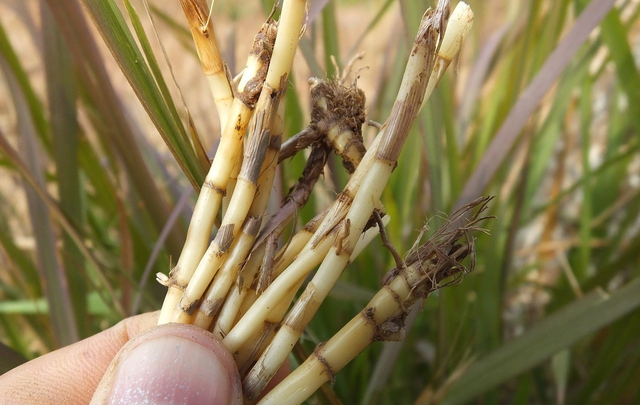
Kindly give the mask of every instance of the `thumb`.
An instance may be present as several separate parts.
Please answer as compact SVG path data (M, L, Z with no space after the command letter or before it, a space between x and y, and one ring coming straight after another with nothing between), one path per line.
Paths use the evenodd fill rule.
M120 404L124 405L139 404L183 404L242 405L242 399L240 378L232 357L225 347L208 332L191 325L175 324L168 324L159 326L129 341L118 353L111 363L97 389L90 404Z

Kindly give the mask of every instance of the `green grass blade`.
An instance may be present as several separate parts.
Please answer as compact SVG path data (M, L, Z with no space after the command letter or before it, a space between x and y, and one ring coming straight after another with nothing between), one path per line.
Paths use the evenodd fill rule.
M70 0L58 1L46 0L73 54L82 88L83 101L92 113L90 117L94 126L101 138L109 147L110 151L118 156L117 163L123 165L130 180L133 185L132 189L139 199L139 203L154 224L156 233L160 232L169 215L169 209L144 159L136 140L136 133L123 109L123 104L112 85L104 64L86 22L80 4ZM166 242L170 253L178 255L185 237L181 229L175 228ZM147 76L146 83L153 87L153 78ZM170 119L168 112L162 119ZM136 60L132 59L129 63L136 65ZM101 3L98 7L107 7ZM105 31L111 27L104 26ZM143 61L141 56L137 61Z
M180 118L168 88L165 81L150 43L142 25L142 23L134 7L129 0L125 0L124 3L133 28L139 42L145 58L162 98L163 102L166 103L168 109L174 122L181 122ZM184 138L180 141L185 142Z
M32 315L49 313L49 305L47 300L43 298L38 299L20 300L9 300L0 302L0 314L9 315L13 314ZM111 312L111 308L106 304L98 294L94 293L90 293L86 298L88 305L88 313L95 316L106 316Z
M527 370L543 362L561 350L569 347L640 306L640 279L637 279L618 290L609 294L599 291L592 293L544 319L521 336L507 343L474 364L453 384L441 403L443 405L463 404Z
M51 145L48 132L48 125L46 121L42 105L37 96L32 86L26 71L23 69L22 64L8 39L3 25L0 22L0 56L5 62L7 71L10 71L24 96L33 120L34 126L40 140L46 149L50 151Z
M629 113L636 131L640 132L640 91L640 74L637 68L628 38L629 33L620 20L618 9L614 9L602 20L602 29L601 33L603 41L607 46L611 55L612 59L616 66L617 73L620 79L624 81L622 89L628 100Z
M599 24L614 4L614 0L592 1L551 54L527 88L520 96L518 100L494 137L482 160L466 183L460 196L454 206L455 210L481 195L498 168L504 160L528 119L537 107L540 101L569 63L580 47L587 39L592 30Z
M7 300L0 303L0 313L7 315L8 314L47 314L49 311L49 307L48 303L46 299L41 298L34 300Z
M3 198L0 213L0 237L1 255L3 262L3 270L0 274L0 304L9 300L34 299L43 295L40 277L32 254L17 246L14 240L14 235L9 226L9 219L14 219L17 215L12 208L11 203ZM32 331L39 345L45 350L52 350L55 346L50 332L51 328L47 317L39 313L32 316L23 316L18 320L15 316L0 314L0 327L2 331L3 341L8 344L28 359L33 357L33 340L28 341L23 338Z
M339 46L339 33L336 19L335 2L328 2L322 10L322 30L324 46L324 60L327 77L335 77L338 73L331 58L334 57L338 67L342 67L340 56L341 56Z
M122 308L111 285L108 281L103 268L84 243L84 239L65 215L53 199L39 183L22 160L16 151L7 140L3 132L0 130L0 151L8 157L15 166L17 171L45 204L49 211L60 225L72 238L75 243L81 250L86 260L92 265L95 270L94 274L105 291L104 295L116 313L119 313L121 317L124 313Z
M78 159L78 147L80 131L75 107L76 93L74 78L74 71L70 53L47 7L43 5L41 12L43 27L45 72L50 119L60 208L79 230L84 228L84 217L82 199L83 190L80 180L80 169ZM61 250L61 258L68 279L70 296L73 306L75 320L81 337L89 336L86 307L87 284L84 257L69 235L64 235Z
M640 325L640 310L635 312L621 319L599 334L594 348L592 368L581 390L573 397L574 403L583 404L593 403L609 399L614 403L625 403L614 401L610 395L611 391L610 387L616 384L620 373L626 363L633 360L637 361L639 353L634 348L638 347L639 337L637 325Z
M204 173L189 142L185 129L181 122L173 120L172 115L164 99L142 54L136 44L116 4L111 0L98 2L88 1L83 2L95 24L138 97L183 170L192 183L197 189L204 179Z
M135 9L130 1L124 1L126 8L133 27L151 72L165 104L172 117L173 121L181 124L181 120L168 87L165 81L159 65L141 21ZM200 138L192 121L187 107L183 100L181 91L178 89L184 108L187 112L189 133L198 162L201 167L201 172L205 173L208 169L210 163L203 146ZM189 145L189 139L181 138L179 144ZM172 69L170 64L168 68Z
M309 68L313 77L317 77L321 78L326 76L326 72L317 59L314 54L315 50L314 44L307 36L303 36L300 40L299 45L299 49Z
M40 273L44 279L45 293L51 308L51 322L58 346L63 346L76 342L80 338L71 300L68 282L65 271L61 266L58 258L55 237L47 206L32 189L25 184L25 189L27 196L28 211L36 244L37 263ZM37 142L36 128L31 118L30 110L25 96L21 91L20 84L12 74L4 59L0 58L0 67L4 72L15 109L17 118L19 136L19 147L29 172L38 186L43 187L45 183L40 154L40 146ZM44 115L42 111L36 115Z
M589 160L589 154L592 147L590 138L591 132L589 130L592 121L591 108L592 99L591 96L591 84L587 82L582 88L580 100L580 111L581 139L583 178L582 188L583 200L581 205L580 228L580 248L578 264L572 267L579 281L583 280L587 277L591 253L590 242L592 238L591 231L592 209L592 196L593 186L591 164Z
M0 212L0 245L2 248L3 257L10 261L14 268L19 269L19 272L9 271L10 265L7 264L4 274L10 282L11 287L0 284L5 297L38 297L42 295L42 289L38 272L31 256L22 249L17 246L14 240L14 236L9 225L10 219L18 215L12 210L8 212L4 207ZM5 207L11 207L11 203L2 197L1 204Z

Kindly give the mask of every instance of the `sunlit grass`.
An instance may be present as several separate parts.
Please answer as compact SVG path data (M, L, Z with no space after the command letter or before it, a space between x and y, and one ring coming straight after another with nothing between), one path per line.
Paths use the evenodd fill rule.
M484 225L492 235L477 238L475 271L459 285L433 294L421 308L403 343L376 343L339 373L333 388L343 403L481 403L633 403L638 400L639 318L638 306L640 183L638 73L632 52L638 43L636 2L623 2L603 19L590 7L597 3L606 12L612 1L494 2L468 1L475 13L474 27L460 56L419 116L382 200L392 221L387 234L400 252L408 251L426 220L434 231L459 204L482 194L495 195L488 213L497 217ZM131 33L123 40L125 16L113 38L116 47L137 46L116 55L136 85L154 124L124 107L134 100L107 53L99 53L104 41L96 35L96 46L76 39L89 37L73 10L82 10L74 0L52 1L57 11L48 18L64 27L58 38L70 48L53 56L34 46L31 54L20 51L24 33L51 39L56 28L44 17L41 24L23 24L14 18L23 14L40 21L38 10L0 5L1 121L2 204L0 218L0 341L28 359L96 332L129 314L137 294L143 296L138 311L158 310L164 290L151 280L140 292L142 272L179 196L200 183L205 172L189 140L186 116L141 5L135 4L169 89L156 82ZM330 2L308 24L287 94L285 136L291 136L308 124L308 72L333 72L332 53L342 69L357 52L366 51L364 59L355 65L367 97L368 118L379 122L387 117L397 90L411 40L427 2ZM349 267L301 340L309 354L318 342L325 341L365 306L394 262L377 241ZM250 15L221 0L214 7L213 25L219 23L223 56L235 55L232 66L243 63L252 33L245 30L247 20L263 20L271 6L254 4ZM176 79L207 150L217 126L212 99L200 90L207 82L178 74ZM198 68L193 51L184 39L185 22L172 4L172 14L154 14L161 40L187 44L169 49L169 60L178 72L183 58ZM151 273L166 272L177 260L190 214L187 208L173 224ZM581 41L565 68L552 53L588 11L600 25ZM310 204L299 213L298 222L303 225L343 187L347 178L335 170L328 172ZM23 179L22 164L41 178L56 208L35 192L27 209L22 193L33 188ZM300 175L305 159L299 155L285 165L275 183L284 193ZM545 75L558 75L541 99L522 104L542 68ZM86 2L102 8L98 24L116 26L118 8L107 2ZM86 249L78 249L74 236L54 212L63 211ZM50 287L65 274L73 288ZM36 166L28 166L27 149L37 152ZM47 93L42 85L44 68L48 87L67 90ZM159 147L160 131L173 147ZM236 54L225 38L233 31ZM597 316L599 320L582 327L585 318ZM56 237L46 249L46 233ZM523 113L520 125L508 120ZM507 147L501 154L491 142ZM48 252L50 258L43 262L37 256ZM150 3L163 12L163 2ZM38 147L23 146L27 138ZM78 161L63 158L77 153Z

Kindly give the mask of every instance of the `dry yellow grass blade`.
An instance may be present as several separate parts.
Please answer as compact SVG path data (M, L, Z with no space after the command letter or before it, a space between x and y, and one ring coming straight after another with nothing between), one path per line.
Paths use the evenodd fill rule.
M189 25L190 29L203 70L207 78L214 100L220 121L220 127L224 129L227 120L229 116L233 99L233 95L225 70L224 63L220 54L219 49L214 30L209 14L209 8L205 0L181 0L180 2Z

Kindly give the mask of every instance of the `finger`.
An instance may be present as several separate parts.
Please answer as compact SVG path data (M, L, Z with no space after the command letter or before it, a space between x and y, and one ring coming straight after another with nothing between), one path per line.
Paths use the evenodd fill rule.
M221 405L242 405L241 384L237 369L230 353L212 334L192 325L174 324L166 324L153 329L129 342L114 359L100 384L90 405L107 404L120 404L125 405L146 403L179 404L188 405L202 404Z
M91 337L26 363L0 376L0 397L8 404L35 405L51 405L55 404L84 405L89 402L98 384L110 363L124 344L142 332L154 327L157 323L159 312L154 312L125 319L111 328Z

